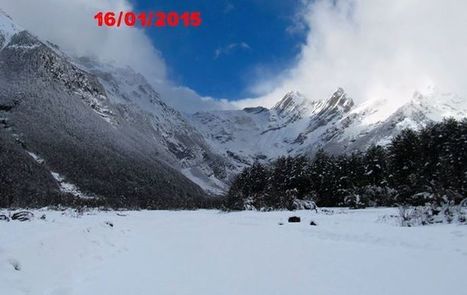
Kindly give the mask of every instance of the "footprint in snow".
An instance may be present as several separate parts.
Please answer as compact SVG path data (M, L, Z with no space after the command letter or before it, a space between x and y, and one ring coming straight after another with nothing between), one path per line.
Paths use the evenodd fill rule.
M8 263L15 269L13 270L20 271L22 267L21 266L20 262L17 259L11 258L9 260L8 258Z

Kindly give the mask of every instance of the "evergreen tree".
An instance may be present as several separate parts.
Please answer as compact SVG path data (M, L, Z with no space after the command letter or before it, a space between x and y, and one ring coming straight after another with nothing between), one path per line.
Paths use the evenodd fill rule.
M387 185L387 181L386 177L387 171L387 157L386 150L381 146L372 145L368 149L365 154L363 160L365 184L369 185L382 186Z
M388 149L389 157L389 180L391 185L399 191L399 198L397 201L401 203L408 203L411 196L421 189L417 173L420 167L419 156L420 158L420 145L419 138L416 132L410 129L405 129L398 135L394 137Z
M293 157L281 157L268 166L257 163L246 169L236 177L229 192L226 204L229 208L240 209L251 207L258 209L274 209L293 208L297 201L313 199L319 206L350 206L356 208L366 206L389 206L398 204L421 205L435 199L440 202L446 198L457 203L467 195L467 120L459 121L448 119L442 122L429 125L419 131L405 130L395 137L387 148L379 146L370 146L365 152L334 156L319 150L311 160L303 156Z

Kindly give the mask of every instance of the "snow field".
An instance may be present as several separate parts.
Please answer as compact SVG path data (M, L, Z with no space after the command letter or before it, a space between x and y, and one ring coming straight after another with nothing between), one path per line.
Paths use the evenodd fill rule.
M346 294L461 294L467 290L467 227L456 225L437 225L422 227L400 227L389 221L381 222L381 216L396 214L396 209L370 209L358 210L334 209L333 215L303 211L295 212L250 212L224 213L212 210L188 211L137 211L119 212L127 216L118 216L116 212L96 212L76 218L54 211L35 211L36 218L45 213L47 220L36 219L30 222L0 222L0 294L83 294L115 295L122 294ZM293 215L301 216L303 222L296 224L287 223L287 218ZM309 226L311 220L317 222L319 226Z

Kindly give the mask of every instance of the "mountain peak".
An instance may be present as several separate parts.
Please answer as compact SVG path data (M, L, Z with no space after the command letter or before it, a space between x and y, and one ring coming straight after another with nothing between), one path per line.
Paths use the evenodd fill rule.
M290 113L294 113L298 111L302 111L306 106L307 101L305 97L300 93L297 91L290 91L271 109L276 110L279 115L284 114Z
M338 95L341 96L345 94L345 92L343 88L342 87L338 87L338 88L334 93L334 95Z
M23 31L23 29L21 28L13 22L12 18L8 15L2 10L0 8L0 50L4 48L9 42L12 36L21 31Z
M341 109L345 112L348 112L354 105L352 98L348 97L343 88L338 88L329 99L326 100L326 108L332 109L337 108Z
M271 109L276 111L278 115L282 117L291 116L294 118L294 122L298 118L302 118L307 115L318 114L345 113L352 109L354 103L352 99L348 97L343 88L338 88L332 95L330 98L316 101L307 100L299 91L290 91Z
M466 117L467 112L467 100L463 97L451 92L445 92L433 87L422 93L418 91L414 93L410 102L401 107L401 109L406 108L409 106L415 107L425 114L431 119L435 121L439 121L443 118L447 117L451 117L459 120Z
M5 12L5 11L0 8L0 18L3 17L5 17L11 20L13 19Z

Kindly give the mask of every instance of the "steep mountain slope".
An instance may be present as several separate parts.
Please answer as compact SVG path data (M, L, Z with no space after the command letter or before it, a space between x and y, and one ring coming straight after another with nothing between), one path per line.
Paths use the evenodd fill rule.
M135 72L130 68L119 68L111 65L98 63L97 61L87 58L80 58L76 62L87 71L95 75L103 86L111 103L120 107L120 115L124 117L126 123L153 140L155 145L162 147L163 152L160 156L173 167L181 171L184 175L210 193L218 194L225 190L228 177L229 165L224 159L211 151L201 134L190 125L182 114L173 109L163 102L160 96L152 87L141 74Z
M461 119L467 116L467 101L452 94L444 94L434 90L428 95L415 94L409 102L395 107L393 103L388 101L370 101L358 106L348 96L343 89L338 89L329 99L310 101L297 92L290 92L271 109L259 107L240 110L197 113L191 116L192 122L219 153L230 158L238 170L257 161L267 161L283 155L313 154L320 148L332 153L347 153L365 149L372 144L387 144L389 140L403 129L408 127L418 129L433 121L439 121L446 117Z
M102 79L106 74L96 75L74 62L52 45L43 42L17 26L4 14L0 13L0 39L2 43L0 54L0 152L0 198L6 206L42 204L53 196L72 192L77 197L88 197L105 198L109 203L161 208L193 206L203 201L204 193L201 188L186 178L181 172L182 168L196 171L204 169L214 174L211 167L216 167L216 157L210 153L200 136L192 137L184 136L192 133L179 114L162 103L153 89L138 85L138 92L129 92L132 81L121 83L123 78L144 80L136 74L130 75L107 75L108 80ZM147 99L155 108L153 112L141 112L137 99ZM112 84L126 87L122 92L111 89ZM131 94L132 103L119 103ZM188 150L185 146L198 145Z

